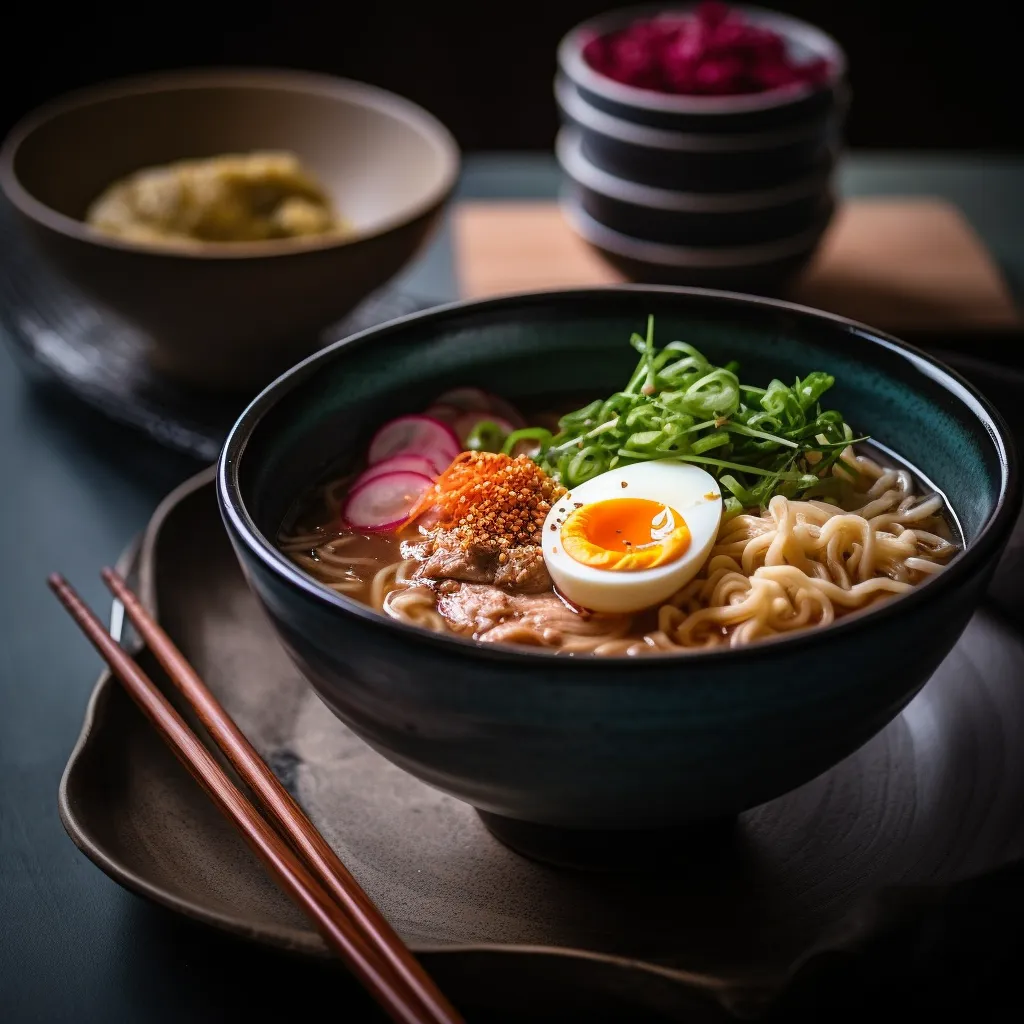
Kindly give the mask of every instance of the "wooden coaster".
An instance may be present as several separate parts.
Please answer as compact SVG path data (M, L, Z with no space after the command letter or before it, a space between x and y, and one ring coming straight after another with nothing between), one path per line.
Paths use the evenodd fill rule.
M941 199L851 199L842 206L815 260L792 293L793 300L890 330L923 330L997 329L1019 327L1022 320L997 266L959 209ZM454 221L456 271L463 297L474 298L541 289L618 283L625 279L573 233L554 202L465 202L456 209Z

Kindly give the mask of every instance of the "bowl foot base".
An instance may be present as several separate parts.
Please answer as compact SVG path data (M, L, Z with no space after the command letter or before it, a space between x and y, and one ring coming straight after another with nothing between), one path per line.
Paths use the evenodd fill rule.
M605 830L568 828L533 823L501 816L477 809L484 826L502 843L523 856L559 867L598 871L635 871L659 866L693 864L720 853L731 844L737 817L733 816L702 820L678 826L648 829Z

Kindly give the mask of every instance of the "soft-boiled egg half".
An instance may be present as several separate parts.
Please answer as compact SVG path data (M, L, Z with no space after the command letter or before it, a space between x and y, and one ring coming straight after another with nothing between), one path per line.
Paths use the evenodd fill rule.
M631 613L662 603L689 582L704 564L718 534L723 507L719 485L711 475L694 465L669 460L646 462L612 470L581 484L556 502L546 518L543 533L543 557L554 584L568 600L590 611L610 613Z

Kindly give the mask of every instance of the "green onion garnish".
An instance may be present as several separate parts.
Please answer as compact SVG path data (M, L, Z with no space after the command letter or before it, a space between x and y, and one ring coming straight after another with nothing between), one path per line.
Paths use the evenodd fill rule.
M659 350L654 343L654 317L649 316L646 335L631 334L630 343L641 357L624 390L563 416L554 437L536 428L517 432L505 441L506 452L516 440L529 438L539 444L534 457L546 471L570 489L614 467L658 459L696 463L707 469L728 493L728 514L743 508L765 506L776 493L790 498L828 496L842 483L832 475L837 468L853 481L857 471L840 460L843 451L857 439L838 411L821 409L820 399L835 384L833 376L816 370L788 385L775 378L764 388L740 381L737 362L716 366L690 344L674 340Z

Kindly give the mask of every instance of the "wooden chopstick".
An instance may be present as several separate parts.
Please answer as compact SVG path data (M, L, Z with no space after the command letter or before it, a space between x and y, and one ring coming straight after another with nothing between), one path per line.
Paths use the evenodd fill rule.
M273 877L309 917L329 945L337 951L390 1017L401 1024L431 1024L440 1019L426 1008L413 990L397 976L349 915L333 899L280 836L267 824L251 802L244 796L140 666L110 636L104 626L62 577L53 573L48 581L58 598L180 760L223 813L233 823ZM461 1024L461 1019L455 1014L444 1020Z
M162 627L154 620L122 578L109 567L101 575L148 647L198 716L214 741L256 796L271 823L286 838L330 895L346 910L371 945L418 998L439 1023L461 1022L461 1018L296 802L287 791Z

